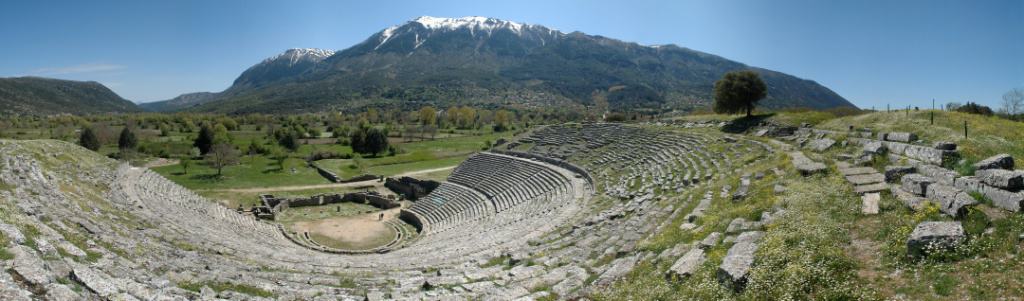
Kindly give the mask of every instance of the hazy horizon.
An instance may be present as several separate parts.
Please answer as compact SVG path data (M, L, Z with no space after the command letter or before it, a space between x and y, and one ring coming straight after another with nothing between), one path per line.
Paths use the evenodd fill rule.
M101 82L125 98L140 103L170 99L184 93L222 91L245 69L289 48L317 48L340 50L353 46L380 30L425 15L440 17L483 16L550 27L565 32L579 31L646 45L672 44L816 81L862 108L911 105L927 107L934 98L938 103L974 101L997 108L1002 94L1011 88L1024 87L1024 38L1019 16L1024 15L1024 1L991 1L979 5L964 1L934 1L826 3L811 1L760 2L756 1L677 2L635 1L626 2L602 1L487 3L462 2L426 3L397 1L385 5L361 3L314 2L292 3L223 1L210 3L195 1L149 4L119 1L98 3L17 3L0 13L5 26L0 31L9 41L0 54L11 59L0 67L0 76L36 76Z

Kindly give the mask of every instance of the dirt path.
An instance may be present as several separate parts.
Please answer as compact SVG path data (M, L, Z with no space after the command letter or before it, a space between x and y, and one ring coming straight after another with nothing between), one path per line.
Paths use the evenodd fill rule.
M454 169L458 165L453 165L451 166L443 167L439 168L427 169L408 172L396 175L395 177L410 176L435 172Z
M144 167L149 168L167 166L179 164L179 159L171 159L159 158L157 159L149 162L144 165Z
M338 188L348 188L366 186L377 186L383 184L377 180L368 180L356 182L342 183L314 184L304 185L279 186L223 189L204 189L198 191L218 192L256 193L270 191L293 191L317 189ZM395 176L396 177L409 176L453 169L458 165L444 167L406 172Z

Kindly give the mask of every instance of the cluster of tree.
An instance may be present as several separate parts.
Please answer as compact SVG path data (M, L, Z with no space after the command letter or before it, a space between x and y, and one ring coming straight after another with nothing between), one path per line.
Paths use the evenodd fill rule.
M976 114L988 116L992 116L995 112L989 107L972 102L968 102L963 105L954 102L947 104L947 109L954 111L965 113Z
M224 168L239 163L240 153L236 147L231 142L231 138L226 125L219 123L212 127L207 124L202 125L193 144L199 151L199 154L202 155L209 166L217 169L217 175L221 176ZM190 156L184 160L191 160Z
M367 128L361 128L353 132L350 137L349 142L354 152L376 156L388 150L389 144L386 131L373 127L369 127Z

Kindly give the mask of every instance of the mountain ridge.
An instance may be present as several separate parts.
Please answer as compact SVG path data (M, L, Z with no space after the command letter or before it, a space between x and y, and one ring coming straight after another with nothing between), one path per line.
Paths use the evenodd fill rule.
M78 81L38 77L7 77L0 79L0 115L40 115L67 114L118 113L138 112L143 110L135 104L121 97L104 85L94 81Z
M234 113L265 112L307 112L313 110L352 110L370 106L410 108L425 104L444 106L455 104L473 104L491 106L541 107L548 106L579 108L598 105L606 101L611 110L638 109L658 110L702 108L710 105L712 84L726 72L752 69L764 76L769 88L769 97L761 103L768 108L805 107L820 109L854 105L834 92L815 82L775 71L750 66L714 55L671 44L650 46L575 31L566 33L542 26L482 17L442 18L425 16L375 32L362 42L327 56L301 60L296 64L279 64L275 58L288 57L288 50L251 67L241 74L232 86L204 102L184 109L191 111Z

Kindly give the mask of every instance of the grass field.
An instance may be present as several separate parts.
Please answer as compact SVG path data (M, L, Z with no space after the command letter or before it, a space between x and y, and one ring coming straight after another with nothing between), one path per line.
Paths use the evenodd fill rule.
M282 170L270 157L259 155L242 157L239 165L227 167L223 170L223 176L217 177L216 170L200 162L193 162L186 175L180 165L157 167L153 170L181 185L194 190L265 187L322 184L329 183L312 168L307 166L304 157L316 151L330 151L342 154L351 153L351 147L334 144L304 144L286 160ZM487 141L494 141L502 137L510 137L510 133L487 133L489 134L455 136L443 139L407 142L398 141L394 146L403 151L395 156L363 157L357 156L353 159L335 159L319 160L317 164L346 178L363 174L390 176L414 171L452 166L457 165L469 155L482 149ZM258 135L254 132L250 135L238 134L234 143L241 146L248 143L245 137Z
M403 143L398 145L406 152L390 157L362 158L346 159L330 159L317 161L318 165L346 178L363 174L371 174L383 176L391 176L407 172L452 166L458 164L471 154L483 149L486 141L493 142L502 137L509 137L509 134L492 134L473 136L465 136L429 141L422 141Z
M283 170L278 167L276 162L264 156L257 156L251 157L245 156L240 160L241 164L234 166L226 167L223 172L223 176L217 177L216 170L198 162L192 164L189 168L188 173L184 174L182 168L176 165L157 167L152 170L181 185L193 190L234 188L265 187L297 185L322 184L330 183L313 169L307 166L304 160L296 158L290 158L286 160Z

